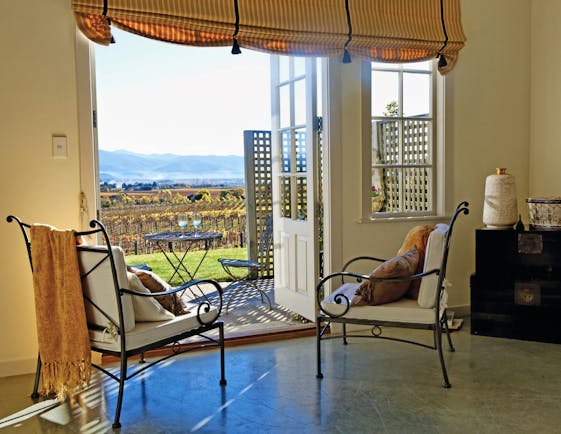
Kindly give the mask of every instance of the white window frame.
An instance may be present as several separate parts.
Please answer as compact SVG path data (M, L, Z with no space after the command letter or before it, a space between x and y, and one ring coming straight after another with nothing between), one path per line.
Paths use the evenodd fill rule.
M363 61L361 71L363 91L362 92L363 133L362 137L363 149L362 183L363 187L362 204L362 222L417 220L428 220L445 216L445 141L444 116L445 82L444 77L437 73L435 60L433 64L432 75L432 93L431 110L432 116L428 119L432 120L432 187L431 191L432 199L432 209L427 212L372 212L371 192L373 163L372 158L372 121L380 118L372 116L371 109L372 95L371 78L372 66L371 62ZM400 79L399 99L398 104L402 108L403 94L402 83ZM401 74L409 71L406 64L400 70ZM408 118L398 117L390 119L402 120ZM411 67L410 71L418 71Z

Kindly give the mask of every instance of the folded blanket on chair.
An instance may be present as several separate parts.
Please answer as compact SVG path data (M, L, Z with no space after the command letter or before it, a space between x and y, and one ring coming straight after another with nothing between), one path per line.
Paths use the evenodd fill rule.
M41 394L46 396L55 393L60 396L90 382L91 358L90 345L83 299L75 236L73 231L61 231L45 225L33 225L30 231L32 250L33 278L39 351L41 362Z

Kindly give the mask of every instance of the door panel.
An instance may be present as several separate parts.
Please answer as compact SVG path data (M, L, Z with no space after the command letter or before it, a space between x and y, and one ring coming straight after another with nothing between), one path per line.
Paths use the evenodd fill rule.
M275 250L275 301L306 318L313 321L316 315L315 287L318 277L319 250L318 245L318 228L316 212L318 183L316 181L318 162L318 150L317 136L314 129L317 125L316 118L316 60L312 59L273 56L271 64L273 131L273 207Z

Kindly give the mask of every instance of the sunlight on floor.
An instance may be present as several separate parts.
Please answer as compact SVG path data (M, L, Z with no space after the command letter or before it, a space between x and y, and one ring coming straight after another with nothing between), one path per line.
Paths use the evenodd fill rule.
M191 428L190 432L197 432L209 423L215 417L223 411L250 390L261 381L267 377L272 371L278 367L278 363L270 369L259 376L256 381L249 384L240 391L237 396L229 400L218 408L215 412L208 416L204 418L196 424Z

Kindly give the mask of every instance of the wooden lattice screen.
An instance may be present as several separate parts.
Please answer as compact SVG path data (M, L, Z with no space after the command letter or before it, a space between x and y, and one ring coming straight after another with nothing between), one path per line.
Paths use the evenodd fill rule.
M387 212L406 211L427 211L431 209L431 173L430 169L431 155L430 120L408 119L401 121L397 120L385 121L377 123L377 140L380 162L384 165L383 169L382 186L384 190L385 201L383 211ZM402 145L400 150L400 130L403 124L402 139ZM402 175L404 181L400 183L400 171L403 171ZM401 167L410 164L418 165L416 167Z
M249 258L263 264L259 277L271 278L274 272L273 253L273 243L269 243L269 249L265 252L259 252L259 246L263 238L263 233L266 229L268 217L272 215L272 162L271 131L264 131L250 130L244 132L246 195L246 216L249 246Z

